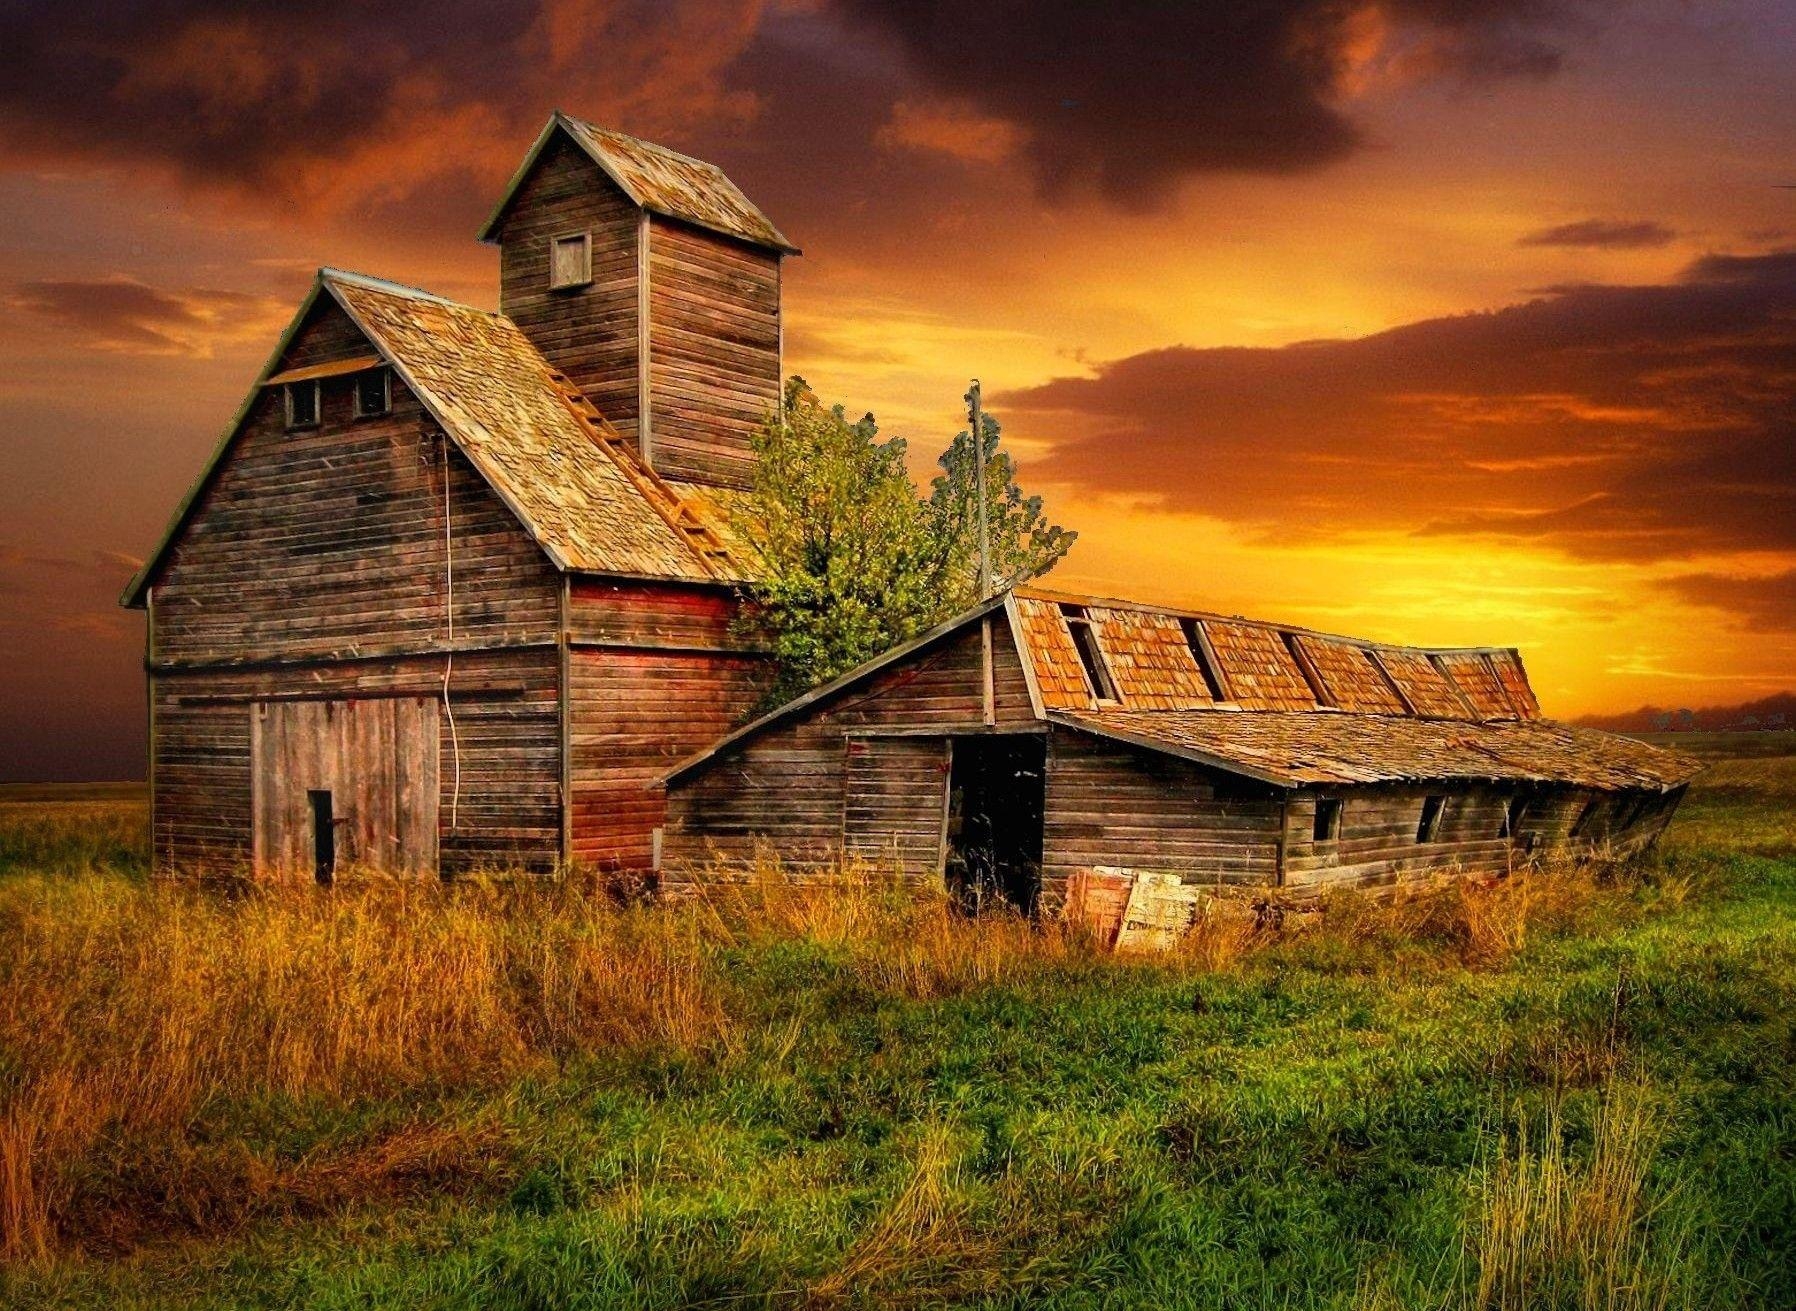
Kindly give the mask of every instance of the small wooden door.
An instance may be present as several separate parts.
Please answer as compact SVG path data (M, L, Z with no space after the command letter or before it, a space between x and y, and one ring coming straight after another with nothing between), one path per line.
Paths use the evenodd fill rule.
M909 875L940 876L948 768L947 739L933 736L858 736L847 738L842 846L848 856Z
M391 697L327 701L259 702L252 707L253 858L258 873L331 882L344 870L358 868L388 872L435 872L438 858L439 750L439 701L426 697Z

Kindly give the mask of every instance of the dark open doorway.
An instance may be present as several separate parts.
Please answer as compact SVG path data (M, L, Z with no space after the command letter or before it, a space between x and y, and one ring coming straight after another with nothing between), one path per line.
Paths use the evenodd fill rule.
M998 903L1032 914L1039 896L1043 841L1045 759L1045 735L1010 735L952 738L946 872L949 888L970 912Z
M328 790L308 790L308 797L312 814L313 836L314 874L318 884L328 885L333 882L336 864L335 820L332 793Z

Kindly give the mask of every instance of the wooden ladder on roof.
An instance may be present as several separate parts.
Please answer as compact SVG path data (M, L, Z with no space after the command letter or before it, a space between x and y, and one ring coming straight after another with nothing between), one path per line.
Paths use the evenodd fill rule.
M667 523L714 574L726 578L730 572L731 554L728 546L691 501L681 497L642 460L634 443L617 431L579 388L559 371L551 370L549 375L563 401L599 447L607 453Z

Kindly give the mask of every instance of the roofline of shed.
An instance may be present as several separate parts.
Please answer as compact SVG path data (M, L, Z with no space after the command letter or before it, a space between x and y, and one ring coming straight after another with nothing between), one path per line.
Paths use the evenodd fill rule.
M1147 735L1095 724L1078 718L1076 712L1048 711L1046 717L1050 724L1119 742L1161 754L1181 758L1229 773L1286 789L1293 789L1303 785L1301 780L1269 770L1245 765L1222 756Z
M827 697L949 635L969 622L1004 608L1009 591L997 594L912 639L881 654L828 682L806 692L733 731L702 750L684 759L659 776L655 782L664 786L722 755L781 720Z
M557 107L537 136L477 235L477 240L487 244L497 241L496 232L502 217L557 128L561 128L574 143L623 193L637 208L664 218L688 224L746 244L791 255L799 255L803 252L784 238L768 219L768 225L780 238L778 242L761 241L669 211L664 207L652 204L635 192L610 164L582 140L581 135L567 126L572 118ZM669 154L690 162L712 168L716 166L655 143L649 143Z
M1055 604L1070 604L1228 623L1237 623L1345 644L1367 650L1394 650L1411 651L1426 655L1508 655L1520 658L1519 647L1497 645L1434 647L1392 641L1384 641L1315 629L1278 621L1168 605L1162 605L1113 597L1078 593L1028 584L1019 584L1014 590L1017 597Z

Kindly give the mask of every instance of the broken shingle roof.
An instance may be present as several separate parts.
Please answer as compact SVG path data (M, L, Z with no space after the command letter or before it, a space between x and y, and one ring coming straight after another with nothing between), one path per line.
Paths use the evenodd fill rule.
M1635 789L1669 790L1689 781L1702 767L1696 759L1621 736L1539 719L1474 722L1382 715L1281 712L1240 713L1223 710L1143 711L1106 709L1052 713L1050 719L1085 731L1198 761L1282 786L1337 785L1454 780L1489 780L1516 783L1558 783L1604 790Z
M1176 611L1030 588L1015 592L1021 643L1046 710L1077 711L1102 709L1084 677L1064 611L1073 607L1090 622L1117 688L1120 710L1183 710L1218 705L1237 712L1351 712L1465 720L1530 719L1540 714L1518 654L1510 649L1421 649L1324 634L1290 626L1189 611ZM1205 687L1194 643L1213 664L1223 699L1214 702Z
M657 145L556 111L539 135L479 235L482 241L491 239L512 198L557 130L564 131L625 193L637 207L784 253L800 253L769 219L718 167Z

